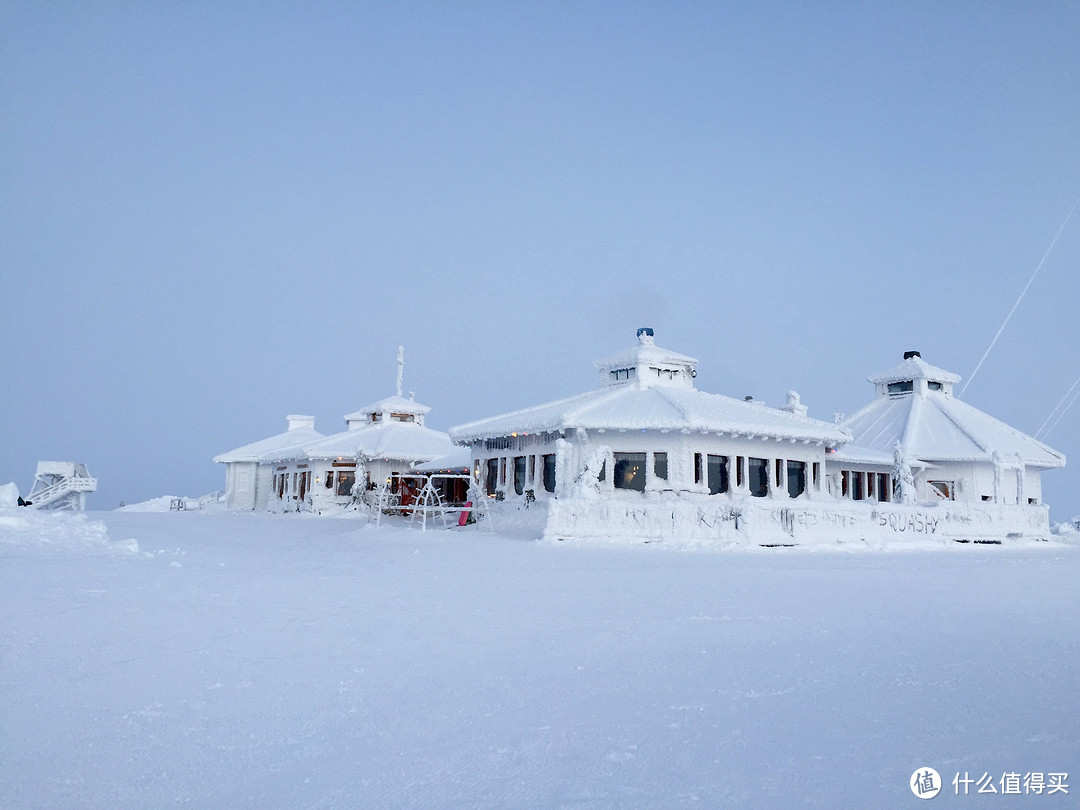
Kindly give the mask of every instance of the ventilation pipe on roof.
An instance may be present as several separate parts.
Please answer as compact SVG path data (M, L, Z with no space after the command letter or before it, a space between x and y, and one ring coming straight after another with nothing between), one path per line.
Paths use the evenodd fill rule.
M921 353L918 351L911 350L913 351L908 351L904 352L903 359L906 360L916 357L921 359Z

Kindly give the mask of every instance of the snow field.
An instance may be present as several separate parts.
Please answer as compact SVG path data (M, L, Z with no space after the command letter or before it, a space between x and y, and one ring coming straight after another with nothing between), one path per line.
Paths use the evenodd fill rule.
M880 553L809 552L798 548L711 551L538 542L477 529L419 532L395 524L254 514L113 512L79 516L45 515L37 528L0 521L0 808L708 807L921 807L906 783L917 766L935 767L950 784L954 772L1078 771L1080 751L1080 547L1046 544L1038 548L977 547ZM1067 795L1009 797L1010 806L1073 807L1080 784ZM933 806L966 806L994 801L984 796L953 796L949 783Z

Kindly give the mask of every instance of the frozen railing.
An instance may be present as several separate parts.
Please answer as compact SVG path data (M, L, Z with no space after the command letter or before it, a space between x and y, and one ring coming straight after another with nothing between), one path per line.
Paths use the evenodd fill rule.
M177 497L171 498L170 503L170 511L198 511L203 509L209 505L219 503L223 494L220 490L197 498Z
M82 495L88 492L96 491L96 479L85 477L65 477L56 482L36 490L32 489L27 498L31 507L37 509L42 509L54 505L59 501L72 495Z

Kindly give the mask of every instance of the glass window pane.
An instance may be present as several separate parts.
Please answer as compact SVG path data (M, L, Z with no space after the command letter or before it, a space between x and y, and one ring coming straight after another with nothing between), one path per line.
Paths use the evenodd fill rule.
M707 475L710 494L715 494L727 492L729 487L728 470L728 458L725 456L713 455L711 454L707 456Z
M657 479L668 480L668 460L666 452L656 452L654 455L654 475Z
M523 494L525 485L526 473L526 456L519 456L514 458L514 485L515 493L519 495Z
M544 489L548 492L555 492L555 471L556 467L554 454L547 454L543 456L543 477Z
M768 463L766 459L752 457L748 459L748 487L751 495L755 497L765 497L768 492Z
M646 453L614 453L614 488L644 491L645 487L645 473Z
M794 461L788 460L786 469L787 475L787 487L789 497L795 498L804 493L806 489L806 466L805 462Z

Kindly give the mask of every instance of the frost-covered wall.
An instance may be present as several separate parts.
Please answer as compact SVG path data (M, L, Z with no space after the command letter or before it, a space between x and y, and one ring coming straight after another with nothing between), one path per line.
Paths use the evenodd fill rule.
M542 535L548 540L592 540L610 542L667 542L709 545L831 545L844 544L882 546L900 543L953 542L1007 542L1015 540L1049 540L1048 510L1043 506L973 505L947 502L909 506L888 503L811 501L803 500L789 502L716 496L686 496L672 500L646 497L620 497L605 499L560 498L546 503L547 519Z

